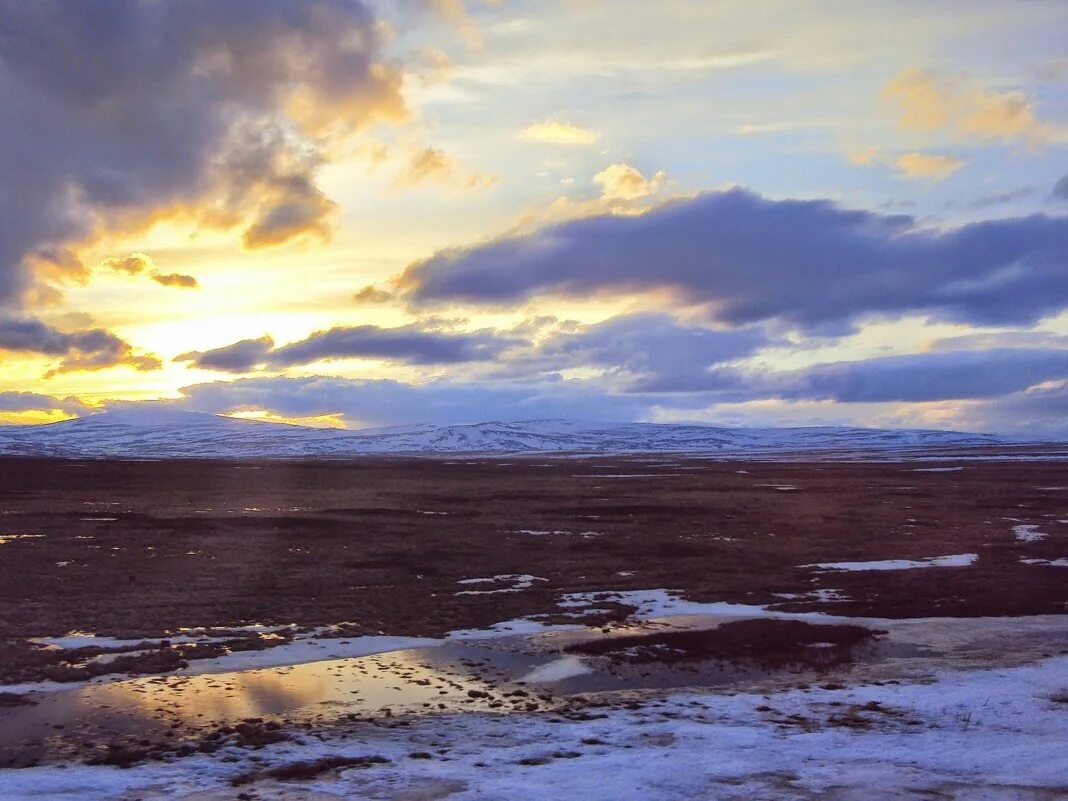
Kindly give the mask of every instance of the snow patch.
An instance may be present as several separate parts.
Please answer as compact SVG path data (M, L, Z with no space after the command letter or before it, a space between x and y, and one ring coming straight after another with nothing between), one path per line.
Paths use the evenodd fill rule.
M936 567L963 567L971 565L978 560L978 554L974 553L961 554L933 557L917 560L906 560L902 559L873 561L839 562L820 563L801 565L802 568L816 568L826 570L857 571L876 571L901 570Z
M1024 542L1033 542L1040 541L1047 538L1048 534L1038 531L1038 525L1021 524L1013 527L1013 533L1017 541Z
M549 579L526 574L504 574L486 578L470 578L457 581L457 583L466 585L477 584L498 584L507 582L511 586L484 590L466 590L455 593L457 595L481 595L516 592L531 588L536 581L545 582Z
M519 680L530 683L552 683L579 676L593 673L594 669L585 663L579 656L567 656L538 667L523 675Z

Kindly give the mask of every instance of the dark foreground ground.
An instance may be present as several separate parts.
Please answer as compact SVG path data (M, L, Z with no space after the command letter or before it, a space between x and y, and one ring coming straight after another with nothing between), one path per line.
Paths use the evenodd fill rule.
M204 760L219 769L230 790L203 798L258 798L233 788L312 780L326 772L386 771L392 763L450 761L453 731L433 753L382 736L433 725L426 714L498 716L537 715L565 728L662 705L661 694L687 688L838 693L857 683L895 687L918 660L968 666L1010 664L1068 653L1061 618L1017 618L1068 612L1068 463L1052 461L722 462L661 456L657 458L464 460L368 459L357 461L79 461L0 459L0 686L0 759L0 769L83 762L122 767ZM823 611L851 618L938 618L933 621L858 621L828 625L792 619L705 620L700 626L635 619L635 596L596 593L663 589L693 600L768 605L779 611ZM587 623L592 627L539 645L523 640L383 645L381 656L328 659L307 642L359 643L361 634L437 636L528 616L547 622ZM875 730L898 724L911 732L957 725L944 709L928 721L885 705L883 695L867 703L834 697L826 722L757 705L778 731ZM577 758L607 742L589 735L575 748L508 759L524 769ZM904 560L897 568L941 556L953 566L842 570L816 564ZM47 644L30 639L77 632L126 639ZM1053 713L1060 731L1060 685L1025 715ZM584 660L580 672L538 679L555 661ZM286 652L278 669L255 670L255 651ZM595 603L576 617L566 593L594 593ZM226 655L238 662L198 675L193 663ZM68 682L70 691L22 691L14 684ZM320 756L318 743L335 743L358 754ZM1012 621L974 621L972 628L948 617L1013 616ZM984 712L978 696L968 695L961 715ZM463 781L486 766L478 760Z
M676 588L692 599L780 605L783 610L831 610L840 615L891 617L1015 615L1068 612L1068 568L1041 564L1068 557L1068 465L1062 462L749 463L657 458L480 460L368 459L357 461L73 461L0 458L0 639L84 632L122 636L158 636L182 628L255 623L313 625L353 622L352 631L431 636L555 609L560 593L620 589ZM822 562L923 558L978 553L969 567L827 573L806 565ZM520 592L456 594L493 585L457 585L463 579L525 573L545 579ZM782 598L831 587L850 600L830 603ZM1013 529L1031 525L1038 536L1022 542Z

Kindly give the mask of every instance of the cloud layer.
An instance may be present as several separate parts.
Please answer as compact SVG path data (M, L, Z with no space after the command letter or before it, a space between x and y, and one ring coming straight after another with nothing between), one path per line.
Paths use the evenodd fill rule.
M103 369L119 365L125 365L140 371L158 370L162 364L156 356L136 354L131 345L109 331L98 328L69 332L51 326L38 319L26 316L0 315L0 352L35 354L59 360L49 375L80 370L87 371Z
M545 228L533 233L440 252L410 267L400 281L415 305L439 302L511 303L548 293L582 296L595 292L629 293L653 289L671 289L684 303L705 305L716 320L734 325L777 319L808 328L852 321L864 316L926 313L944 319L986 324L1031 323L1068 305L1068 218L1039 215L1025 218L994 220L943 230L922 227L913 217L844 209L828 201L772 200L738 189L667 203L641 215L588 217Z
M160 2L141 0L38 0L0 0L0 103L6 120L0 128L0 181L18 190L0 192L0 302L15 303L33 281L28 269L34 255L91 236L101 228L137 228L159 215L190 215L207 225L242 226L248 247L274 245L308 232L323 234L332 205L314 185L315 172L323 158L316 145L378 117L403 115L399 71L382 57L379 28L370 9L361 0L251 0Z

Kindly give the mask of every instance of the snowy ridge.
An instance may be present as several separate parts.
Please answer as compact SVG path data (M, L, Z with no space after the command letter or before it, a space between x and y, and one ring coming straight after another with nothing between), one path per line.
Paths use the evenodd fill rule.
M898 451L917 448L960 448L1012 444L1012 440L992 435L926 430L888 430L836 427L786 428L727 428L686 424L602 423L556 420L539 420L452 425L429 424L362 430L321 429L186 412L145 415L110 412L47 425L0 427L0 454L89 458L153 458L218 457L227 458L342 457L376 454L415 454L618 453L675 452L697 454L747 455L804 451Z

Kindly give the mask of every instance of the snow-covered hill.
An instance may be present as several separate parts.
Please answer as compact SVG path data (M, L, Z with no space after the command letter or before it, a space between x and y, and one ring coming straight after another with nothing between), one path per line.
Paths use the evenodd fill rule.
M368 454L517 453L556 452L603 453L680 452L732 455L761 454L816 450L878 451L947 446L960 447L1006 444L1011 441L997 436L922 430L886 430L836 427L788 428L724 428L695 425L635 423L599 423L557 420L540 420L462 425L415 425L389 428L354 430L319 429L185 412L174 412L161 415L100 414L49 425L0 427L0 454L78 457L164 458L173 457L342 457Z

